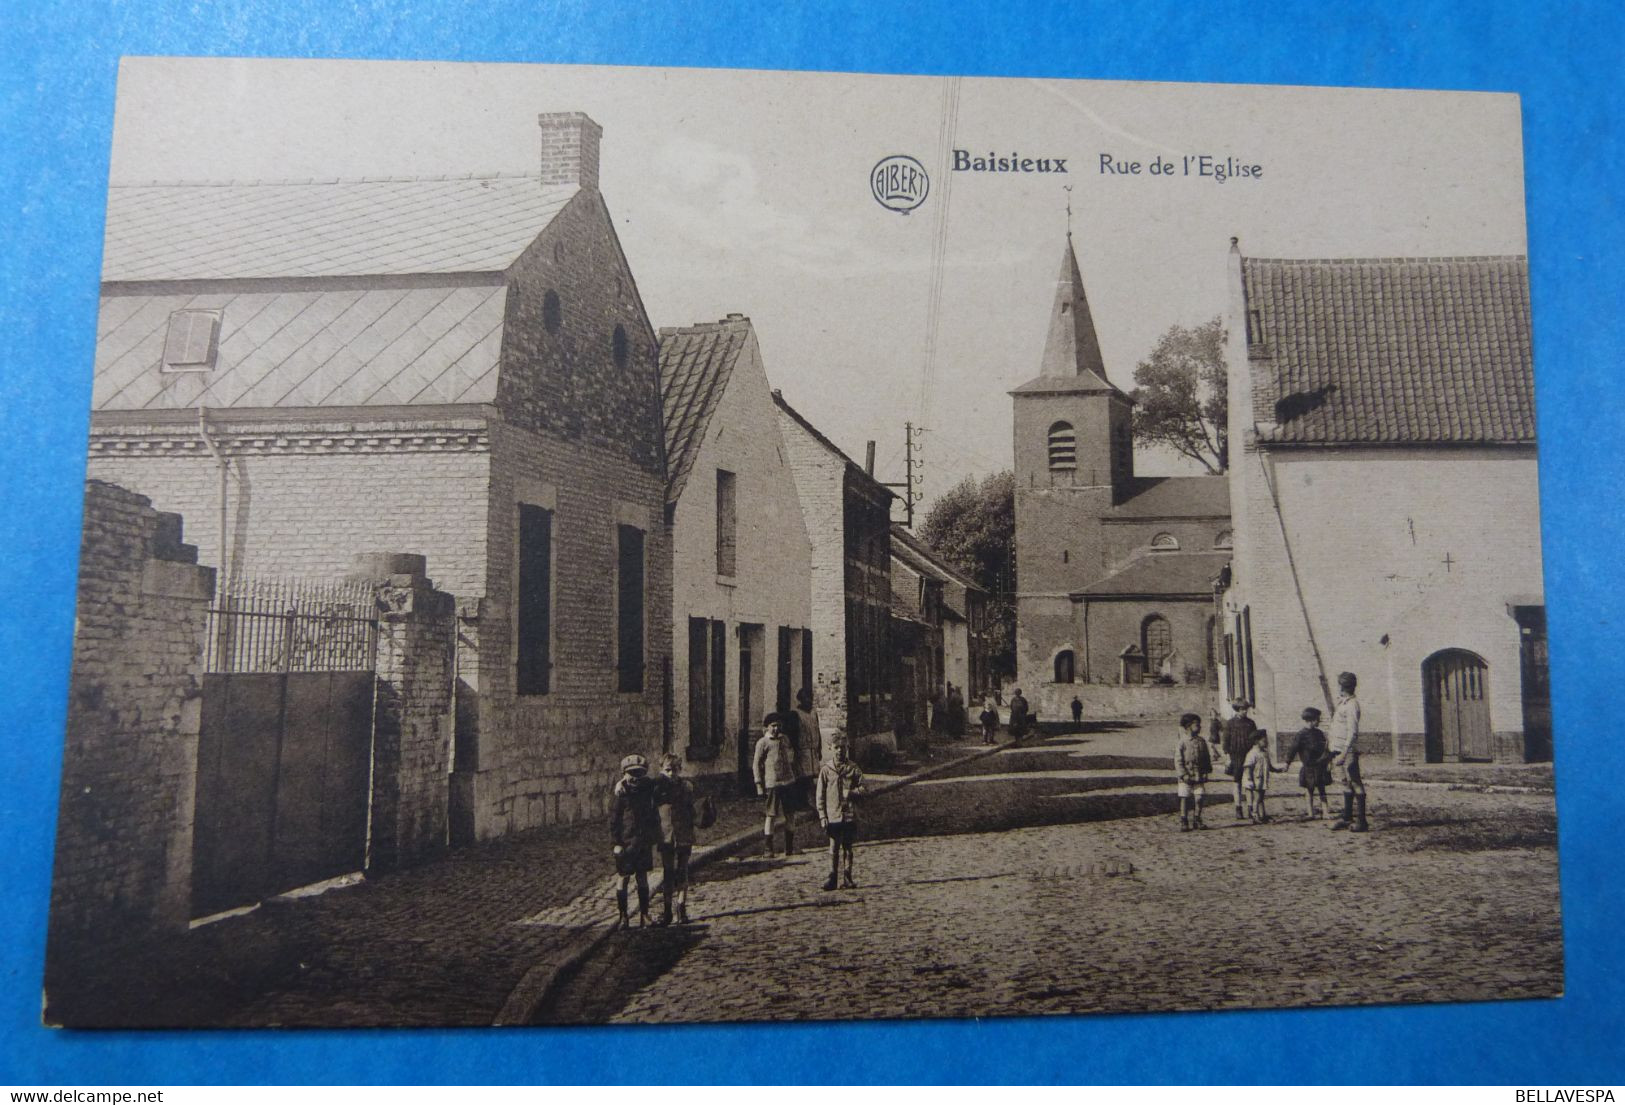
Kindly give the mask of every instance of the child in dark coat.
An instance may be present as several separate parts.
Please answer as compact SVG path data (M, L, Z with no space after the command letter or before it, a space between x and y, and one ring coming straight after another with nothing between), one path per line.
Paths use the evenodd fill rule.
M622 778L614 786L610 822L616 868L620 881L616 896L620 928L629 928L628 890L630 881L636 880L640 926L650 924L648 873L653 867L652 850L660 840L660 820L655 806L656 783L647 776L648 763L644 756L632 753L621 761Z
M680 756L668 753L662 759L662 774L658 779L655 800L660 827L660 850L663 870L663 912L659 924L668 926L673 920L673 901L676 897L676 920L684 925L690 922L686 906L689 883L689 868L695 837L696 815L693 783L681 777L683 762Z
M1327 787L1331 781L1328 750L1328 737L1318 726L1322 713L1316 707L1307 707L1300 714L1306 726L1298 732L1286 758L1283 769L1289 767L1295 759L1300 761L1299 784L1306 797L1306 819L1322 819L1327 809ZM1318 809L1315 800L1318 793Z

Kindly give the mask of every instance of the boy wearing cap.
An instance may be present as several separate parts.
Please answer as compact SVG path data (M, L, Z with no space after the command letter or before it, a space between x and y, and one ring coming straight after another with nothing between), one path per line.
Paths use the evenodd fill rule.
M616 868L620 881L616 896L620 928L629 928L628 890L630 882L635 879L637 889L640 926L650 924L648 873L652 868L652 850L660 840L660 821L655 802L657 786L647 775L648 763L643 755L631 754L621 760L621 777L614 786L610 822Z
M1181 818L1181 832L1205 828L1202 819L1202 807L1206 780L1212 766L1207 744L1201 737L1201 718L1195 713L1185 713L1180 720L1182 735L1175 751L1175 767Z
M855 888L853 850L857 829L855 799L865 793L862 771L848 758L849 747L843 734L833 742L831 758L822 765L815 789L815 806L819 819L829 838L830 870L822 889L834 892L841 863L844 858L844 887Z
M1257 726L1247 715L1250 703L1238 698L1232 704L1233 716L1224 722L1224 738L1223 747L1226 757L1226 771L1233 783L1235 816L1237 820L1246 819L1247 813L1243 790L1243 776L1246 757L1253 746Z
M1363 833L1368 831L1366 816L1366 793L1361 775L1358 742L1360 706L1356 696L1357 678L1352 672L1343 672L1338 675L1339 693L1328 735L1328 749L1333 767L1344 790L1344 806L1342 816L1331 824L1332 829Z
M764 717L764 734L756 744L753 757L754 776L758 793L764 800L764 834L767 856L775 855L774 831L779 822L783 822L785 856L793 854L793 832L790 821L795 806L794 795L796 784L796 753L787 733L782 715L776 712Z

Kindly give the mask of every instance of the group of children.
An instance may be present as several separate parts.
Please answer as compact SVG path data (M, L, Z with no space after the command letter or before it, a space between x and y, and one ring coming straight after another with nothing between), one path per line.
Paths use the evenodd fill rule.
M1359 833L1368 832L1365 790L1360 772L1358 743L1359 705L1355 695L1357 680L1353 674L1345 671L1338 676L1339 693L1329 735L1318 727L1323 714L1317 707L1304 708L1301 715L1305 725L1295 737L1284 764L1276 766L1269 750L1267 735L1248 716L1249 703L1242 699L1232 703L1233 715L1222 723L1215 721L1210 747L1201 737L1202 720L1197 714L1185 713L1180 720L1182 736L1175 755L1182 832L1206 828L1201 817L1206 782L1221 755L1233 786L1235 819L1263 823L1270 821L1266 808L1271 773L1287 771L1295 760L1300 764L1298 782L1305 795L1305 819L1324 819L1331 809L1327 793L1335 767L1344 792L1344 809L1331 828Z
M710 797L696 805L693 783L682 777L683 758L672 753L662 757L662 774L650 778L646 757L632 753L621 760L621 776L613 788L610 823L613 856L620 882L616 893L619 927L631 927L630 894L635 884L639 925L688 924L689 869L696 829L710 828L717 815ZM785 855L795 852L792 819L801 808L814 810L827 836L830 867L822 889L854 888L854 846L857 834L856 801L865 794L863 773L850 758L846 737L837 733L824 747L823 761L812 778L805 773L807 746L821 740L814 714L811 721L785 713L770 713L763 721L764 734L754 747L753 770L758 794L764 801L764 835L767 855L774 855L776 833L782 829ZM661 858L663 907L660 919L651 921L649 875L657 849Z

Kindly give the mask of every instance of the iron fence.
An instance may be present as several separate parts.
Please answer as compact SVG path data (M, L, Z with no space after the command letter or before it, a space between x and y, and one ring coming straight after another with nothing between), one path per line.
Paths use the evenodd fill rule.
M209 613L204 670L211 673L279 673L325 671L371 671L374 666L377 629L376 605L372 587L366 583L268 579L242 579L226 582Z

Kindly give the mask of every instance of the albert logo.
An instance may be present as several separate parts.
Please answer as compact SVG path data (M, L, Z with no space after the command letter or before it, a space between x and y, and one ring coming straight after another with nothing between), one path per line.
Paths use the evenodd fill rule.
M888 209L905 215L922 204L929 193L929 178L923 165L915 159L906 155L891 155L879 161L871 171L871 190L877 202Z

